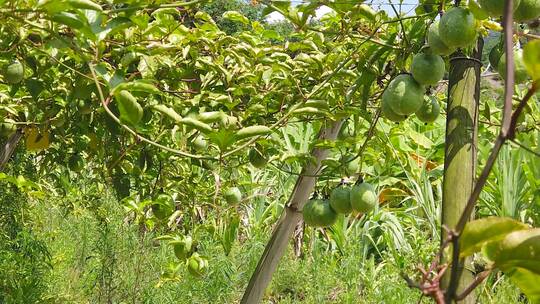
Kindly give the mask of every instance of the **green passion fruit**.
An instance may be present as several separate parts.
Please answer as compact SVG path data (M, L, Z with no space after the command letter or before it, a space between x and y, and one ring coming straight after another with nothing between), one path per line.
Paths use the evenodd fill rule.
M316 227L326 227L330 226L336 222L337 218L337 213L332 209L328 200L314 199L310 199L305 205L302 210L304 222L309 226Z
M523 58L523 52L520 48L520 50L514 50L514 73L515 83L522 83L528 80L528 75L526 67ZM500 75L506 80L506 53L503 53L500 58L498 65L498 70Z
M514 19L519 22L532 20L538 18L540 15L540 0L521 0L517 6L514 2L514 7L518 6L514 13Z
M333 210L337 213L347 214L352 211L352 207L350 201L350 188L341 186L332 190L329 200L330 205Z
M499 17L503 15L505 4L506 1L498 0L478 0L479 3L481 7L489 16L494 17ZM513 5L514 11L517 9L520 3L520 0L514 0Z
M376 205L378 199L374 187L370 184L365 182L360 184L356 185L351 188L350 196L352 209L358 212L366 213L372 210Z
M394 78L387 87L382 96L382 103L388 103L393 112L400 115L409 115L417 111L421 106L423 102L423 96L425 89L422 85L418 84L411 75L405 74L401 74Z
M154 200L152 205L152 209L154 216L160 220L163 220L170 216L174 211L174 202L171 196L167 194L163 193L157 196Z
M381 108L381 112L383 116L391 121L395 122L399 122L404 121L407 117L408 116L398 114L393 111L389 103L391 101L387 101L383 100L382 103Z
M439 32L439 20L436 20L429 28L427 38L427 42L430 49L432 53L439 55L444 56L452 54L457 48L446 45L440 37Z
M356 173L359 169L359 165L358 161L354 155L348 154L350 155L344 155L340 158L341 168L343 173L347 176L351 176Z
M188 272L192 275L196 277L200 277L204 275L207 271L208 269L208 261L197 253L193 253L193 254L187 261L187 266Z
M241 201L242 197L242 194L239 188L237 187L231 187L227 189L224 191L223 196L225 200L228 204L237 204Z
M263 167L267 164L268 160L257 148L251 148L248 153L248 157L249 161L253 166L257 168L261 168Z
M414 56L411 66L411 72L413 77L419 84L426 85L434 85L438 83L443 78L445 71L445 64L443 59L441 56L434 54L421 53Z
M454 7L446 12L440 19L439 28L439 35L442 41L450 47L466 47L472 44L476 41L476 21L472 12L468 9L460 7Z
M189 236L185 236L178 240L171 242L173 246L174 252L176 257L180 260L185 260L189 257L192 252L193 242L192 238Z
M202 151L208 148L208 144L204 137L200 136L198 136L194 138L192 142L193 146L194 149L198 151Z
M440 113L440 108L439 104L437 100L434 96L425 96L423 106L415 113L419 120L426 123L430 123L436 120Z
M6 66L3 73L4 79L7 83L12 84L16 84L21 82L24 78L24 67L22 63L16 60Z

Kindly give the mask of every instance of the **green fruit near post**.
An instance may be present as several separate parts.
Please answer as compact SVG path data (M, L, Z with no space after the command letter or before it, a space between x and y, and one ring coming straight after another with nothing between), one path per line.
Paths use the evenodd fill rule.
M387 87L382 96L382 103L388 103L393 112L400 115L409 115L417 111L423 103L424 87L416 82L412 76L407 74L401 74L394 78Z
M373 186L368 183L362 183L352 187L350 194L351 204L353 210L364 213L371 211L376 205L378 199Z
M137 125L141 120L143 116L143 109L134 96L126 90L123 90L115 94L115 99L116 99L121 121L133 125Z
M13 134L16 130L17 128L15 124L7 122L2 122L4 123L0 123L0 136L7 137L8 137Z
M83 169L84 165L84 163L82 157L78 154L74 154L69 158L68 162L68 166L70 170L75 172L79 172Z
M436 20L429 28L427 38L427 42L430 49L433 53L443 56L449 55L455 52L456 48L447 46L440 37L439 32L439 20Z
M175 256L180 260L185 260L188 258L192 251L193 241L191 237L189 236L185 236L180 240L171 242L173 245Z
M506 1L496 0L478 0L479 3L481 7L484 11L488 13L489 16L494 17L498 17L502 16L504 12L505 2ZM515 11L519 5L520 1L521 0L515 0L513 1L513 5L514 11Z
M472 44L476 41L476 21L471 11L465 8L459 7L454 7L446 12L440 19L439 28L439 35L442 41L447 45L451 47L466 47Z
M520 50L514 50L514 75L515 83L517 84L525 82L529 78L527 71L523 58L523 52L520 48ZM506 79L506 53L503 53L500 58L498 68L499 73L503 79Z
M491 50L489 54L489 61L491 66L493 70L498 70L498 66L502 53L502 49L497 45L495 45Z
M391 121L395 122L399 122L403 121L408 117L404 115L400 115L394 112L389 104L389 101L386 101L383 99L381 107L381 112L383 116Z
M237 187L230 187L232 188L228 188L224 193L223 196L228 204L237 204L241 201L242 197L242 195L240 189Z
M350 188L346 187L341 187L341 186L332 190L329 201L331 207L334 211L338 213L347 214L352 211L352 207L350 201Z
M249 162L255 167L257 168L261 168L265 166L267 164L268 160L268 159L261 154L258 149L254 148L253 148L249 150L248 155Z
M532 20L538 18L540 15L540 0L520 0L519 6L514 3L514 7L518 7L517 8L514 13L514 19L519 22Z
M424 103L420 109L415 113L419 120L426 123L430 123L436 120L440 113L440 108L439 104L437 100L434 96L425 96L424 101Z
M21 82L24 78L24 67L22 63L16 60L11 63L5 67L3 75L6 82L10 84L16 84Z
M160 220L163 220L169 217L174 211L174 202L171 196L163 193L157 196L152 205L152 210L155 217Z
M411 66L411 72L413 77L419 84L426 85L434 85L438 83L443 78L445 70L445 65L444 61L442 57L438 55L421 53L414 56Z
M193 255L187 260L187 264L188 272L194 276L196 277L200 277L204 275L207 272L208 268L208 262L205 258L200 257L198 253L193 253Z
M331 208L330 204L327 200L313 199L307 202L303 208L302 212L304 221L308 226L319 227L326 227L330 226L337 221L337 213Z

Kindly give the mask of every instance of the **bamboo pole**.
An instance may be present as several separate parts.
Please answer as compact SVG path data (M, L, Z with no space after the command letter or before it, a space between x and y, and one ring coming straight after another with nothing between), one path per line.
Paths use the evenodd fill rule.
M316 176L320 170L322 161L327 158L329 151L326 149L314 148L311 154L313 158L313 162L311 162L304 167L301 174L298 178L292 193L287 203L275 229L252 276L244 293L241 303L246 304L260 303L266 289L269 284L282 256L284 255L288 244L297 224L302 218L301 210L313 191L316 183ZM327 122L325 127L323 127L319 133L318 138L326 140L335 140L343 123L343 120L332 122Z
M447 234L445 228L450 229L455 228L466 205L468 199L472 192L475 181L475 173L477 162L478 109L480 96L480 78L481 58L483 42L480 38L472 57L466 57L460 52L453 54L450 60L449 83L448 91L446 133L445 158L442 205L442 241L446 240ZM460 277L458 287L458 293L472 282L474 278L469 261L460 261L459 267ZM475 303L475 298L472 293L462 303ZM449 285L449 276L445 275L442 282L444 289ZM450 260L450 257L445 257L445 260Z
M17 131L11 135L7 141L3 146L0 151L0 172L2 172L5 166L9 160L22 137L23 133L22 134L22 129L17 129Z

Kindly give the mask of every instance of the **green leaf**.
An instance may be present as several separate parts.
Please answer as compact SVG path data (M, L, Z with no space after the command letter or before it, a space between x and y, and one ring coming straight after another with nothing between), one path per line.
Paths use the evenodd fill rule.
M511 271L506 272L512 282L520 288L522 292L526 295L530 303L540 303L540 284L537 283L540 282L540 275L527 270L522 268L516 268Z
M428 138L424 135L415 131L411 130L408 130L408 133L411 139L418 145L424 148L429 149L433 144L433 142Z
M213 128L212 130L211 126L198 120L193 118L188 117L186 118L181 119L181 124L192 127L204 133L207 133L212 132Z
M160 94L161 92L160 90L155 87L152 83L145 81L141 80L137 80L135 81L129 82L125 82L120 84L115 87L114 88L113 92L124 90L127 90L131 92L143 92L151 94Z
M527 70L534 81L540 79L540 40L533 40L526 44L524 48L523 57Z
M465 257L477 252L486 244L490 242L501 240L509 233L513 231L528 229L527 225L515 220L509 218L493 217L488 217L469 222L465 227L460 238L460 247L461 249L460 256Z
M173 109L164 105L153 105L152 108L165 115L172 119L175 123L181 123L182 121L182 117Z
M513 268L518 267L526 269L537 274L540 274L540 228L515 231L508 234L502 240L489 243L484 247L483 251L487 258L494 262L494 265L504 271L507 271Z
M243 15L239 12L235 11L228 11L222 14L223 18L224 19L229 20L241 23L246 25L250 23L249 19Z
M271 129L265 126L250 126L239 130L236 134L236 138L240 140L243 139L251 137L269 134L271 131Z

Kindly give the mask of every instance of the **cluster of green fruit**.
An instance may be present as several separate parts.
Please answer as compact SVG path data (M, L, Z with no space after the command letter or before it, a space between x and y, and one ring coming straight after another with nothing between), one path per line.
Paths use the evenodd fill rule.
M165 193L160 193L152 202L151 209L154 217L161 221L167 219L171 216L175 209L175 205L174 200L171 196Z
M339 214L348 214L354 211L362 213L366 213L372 210L376 205L378 201L378 197L373 186L365 182L349 187L341 185L332 190L329 199L320 199L314 198L308 201L303 208L302 212L304 221L308 226L319 227L328 227L335 223Z
M200 255L196 252L194 252L196 246L194 242L190 236L185 236L181 237L177 237L173 240L168 243L173 246L174 253L177 258L181 261L185 262L188 272L194 276L199 277L203 276L207 272L208 268L208 260Z

